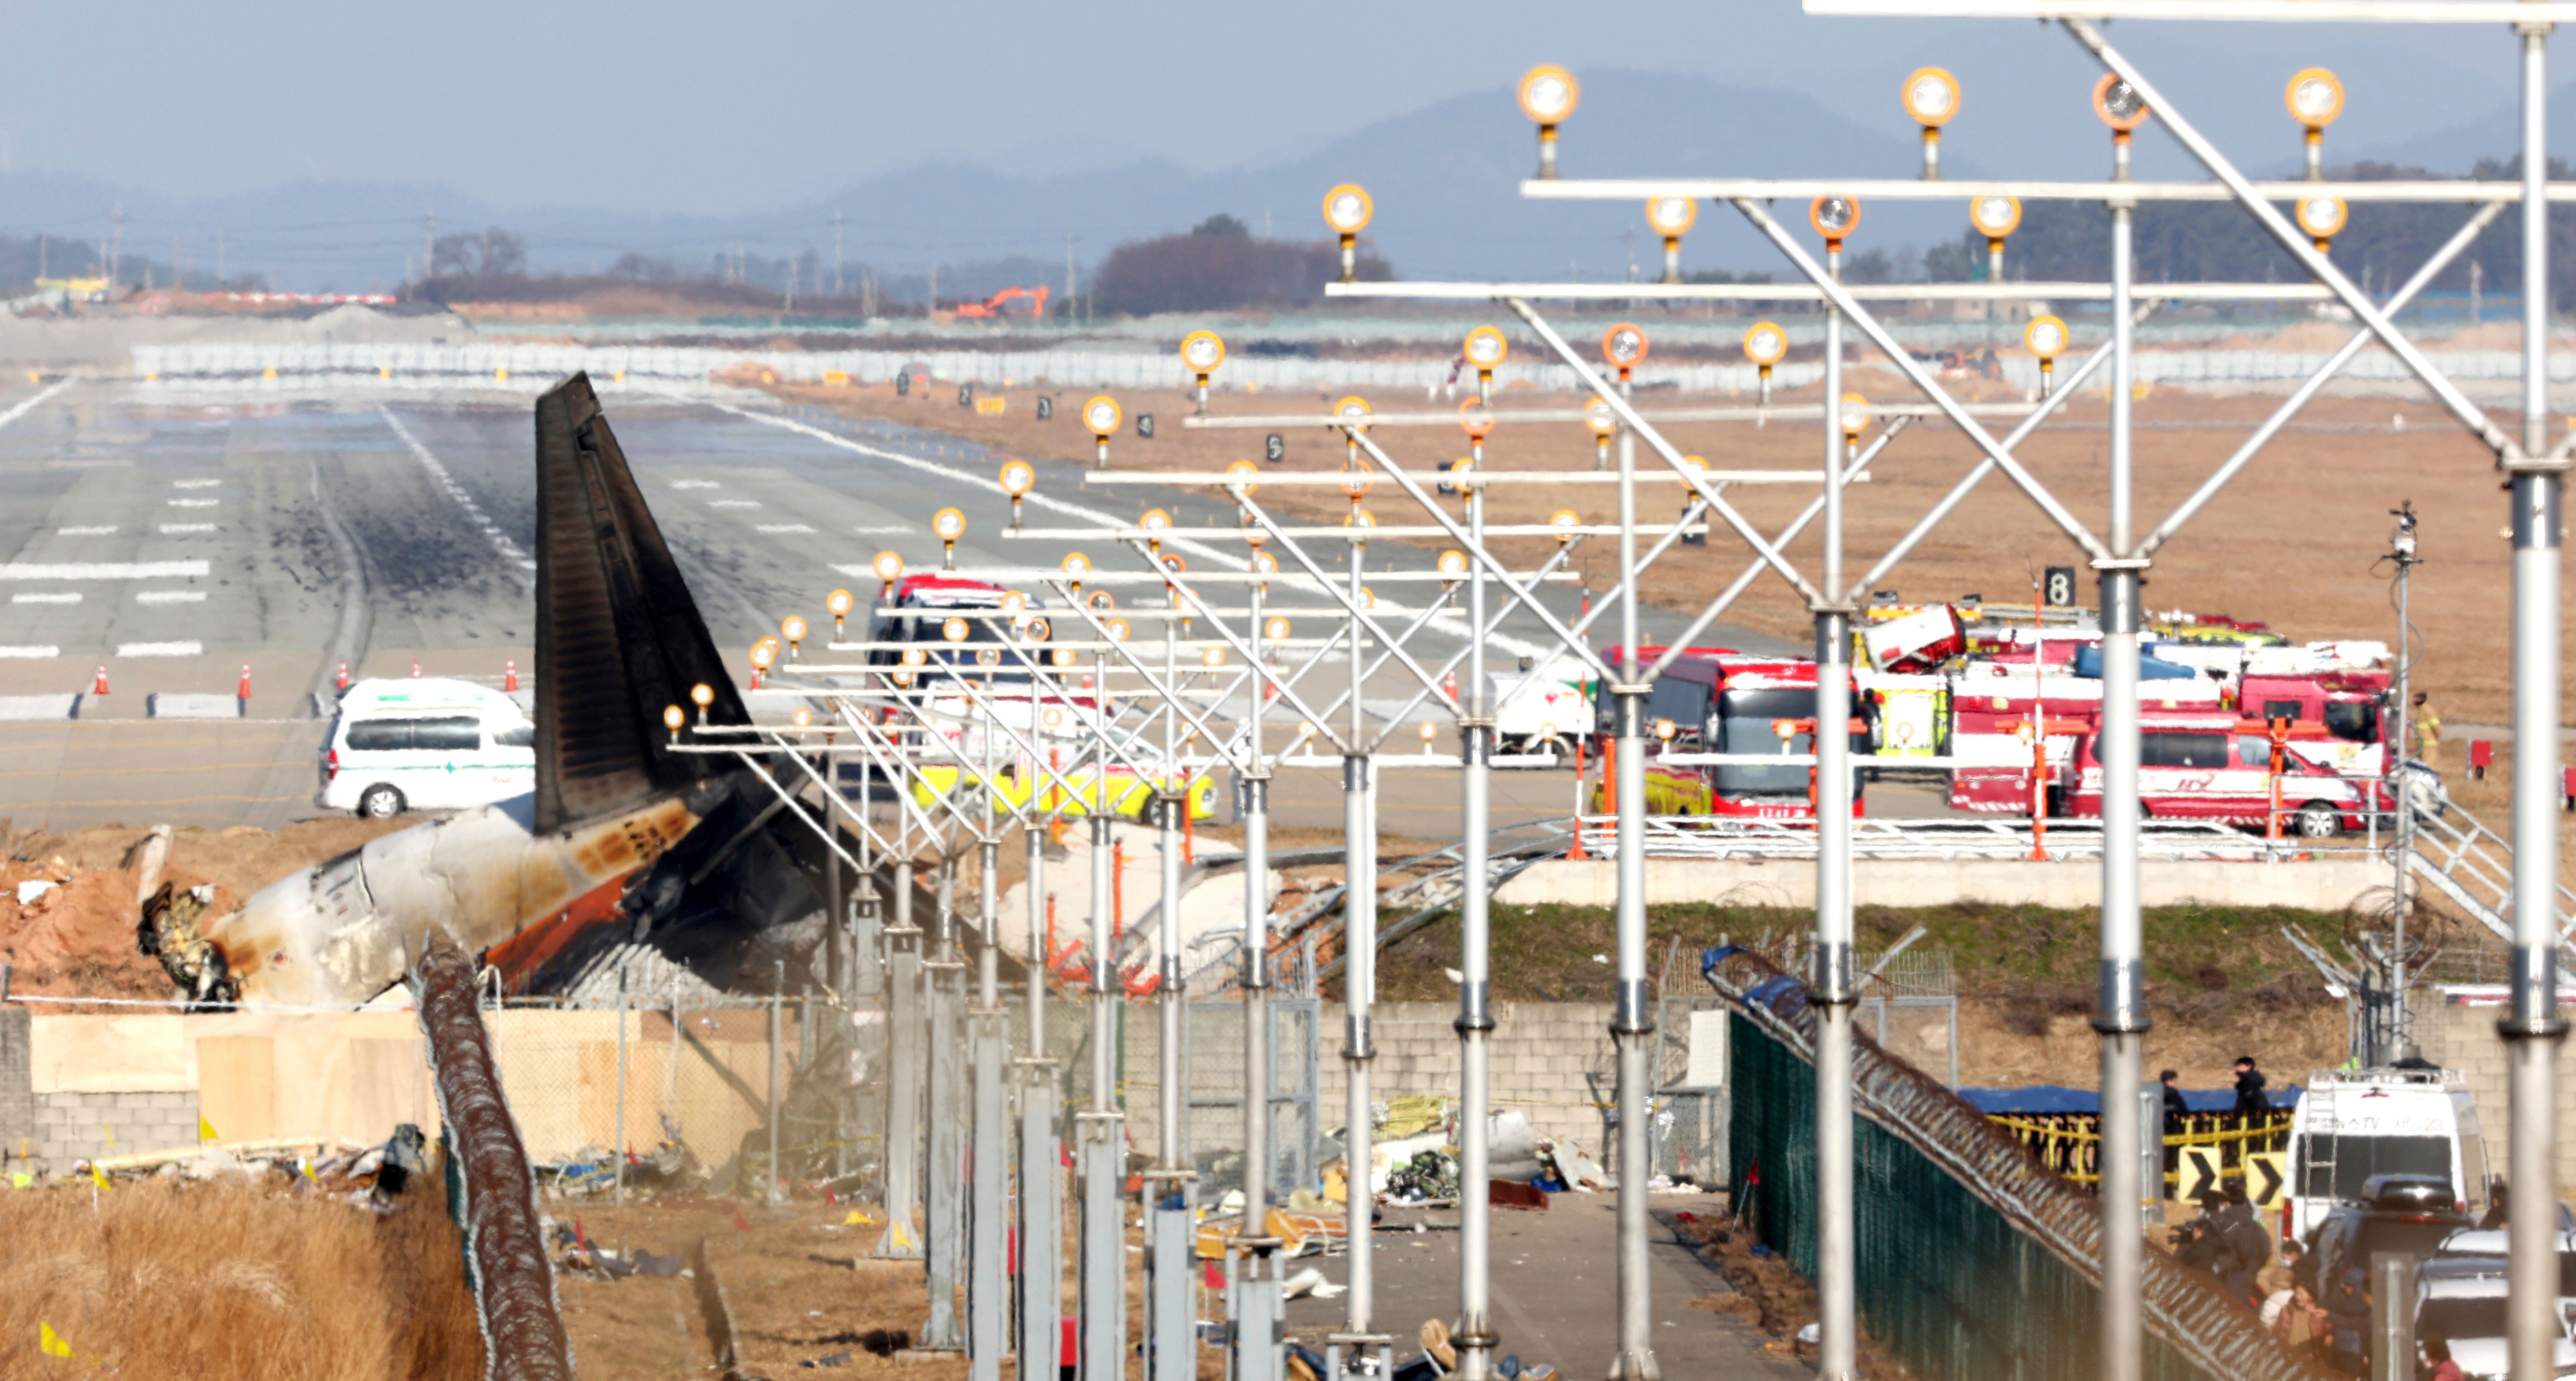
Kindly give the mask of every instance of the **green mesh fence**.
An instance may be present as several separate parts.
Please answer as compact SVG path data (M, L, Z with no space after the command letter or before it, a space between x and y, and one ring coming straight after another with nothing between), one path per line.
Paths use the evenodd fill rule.
M2098 1371L2097 1291L2092 1284L2028 1237L1913 1147L1866 1118L1855 1118L1856 1284L1862 1324L1870 1336L1925 1377L1981 1381L2030 1381L2091 1376ZM1730 1140L1732 1187L1760 1239L1811 1280L1815 1270L1814 1074L1808 1064L1739 1012L1729 1019L1733 1105ZM2218 1381L2149 1332L2143 1371L2148 1381Z

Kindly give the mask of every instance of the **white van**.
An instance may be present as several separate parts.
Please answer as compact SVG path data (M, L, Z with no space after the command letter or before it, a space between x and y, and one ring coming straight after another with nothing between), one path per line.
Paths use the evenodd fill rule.
M534 725L515 701L501 691L451 678L361 680L341 695L339 714L325 740L317 805L380 819L409 810L470 808L532 793L535 785Z
M1525 665L1517 672L1489 673L1489 704L1496 706L1495 751L1502 755L1570 754L1575 741L1592 739L1597 729L1588 669L1572 659L1556 659L1543 664ZM1540 683L1515 696L1522 683L1534 680Z
M2456 1210L2475 1218L2487 1207L2490 1172L2474 1100L2459 1070L2377 1068L2314 1071L2297 1105L2290 1134L2287 1235L2303 1239L2339 1203L2361 1202L2367 1180L2384 1173L2439 1177L2450 1184Z

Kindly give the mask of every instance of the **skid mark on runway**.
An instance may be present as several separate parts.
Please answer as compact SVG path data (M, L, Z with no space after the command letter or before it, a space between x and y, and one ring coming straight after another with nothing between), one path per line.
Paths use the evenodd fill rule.
M474 524L492 544L514 567L531 573L537 566L515 542L498 527L471 496L453 478L445 466L383 405L378 406L380 416L431 474L442 488L467 514Z

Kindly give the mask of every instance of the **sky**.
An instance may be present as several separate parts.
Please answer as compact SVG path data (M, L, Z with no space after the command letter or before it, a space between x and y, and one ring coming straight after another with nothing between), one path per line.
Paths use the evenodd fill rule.
M1156 155L1202 172L1281 161L1378 120L1456 95L1507 84L1533 62L1657 69L1823 94L1861 124L1906 133L1895 91L1912 66L1937 62L1958 72L1966 94L1945 146L1955 165L2051 176L2100 170L2103 135L2082 104L2097 69L2065 34L2022 21L1907 21L1806 17L1792 0L1640 0L1604 7L1498 0L1470 5L1114 3L1106 6L998 0L967 6L777 0L717 7L656 0L448 0L429 6L250 0L214 6L108 3L25 7L12 14L12 76L0 89L0 171L76 173L176 197L213 196L317 178L440 186L494 206L577 205L640 213L737 214L784 205L927 159L976 160L1012 173L1071 172ZM2352 93L2329 156L2392 150L2492 112L2513 93L2513 42L2501 29L2452 26L2273 26L2125 22L2110 32L2199 124L2237 134L2234 152L2249 164L2287 165L2299 148L2279 95L2289 72L2313 64L2336 68ZM2186 171L2168 140L2141 147L2142 173ZM1617 139L1618 130L1581 127L1579 111L1568 139Z

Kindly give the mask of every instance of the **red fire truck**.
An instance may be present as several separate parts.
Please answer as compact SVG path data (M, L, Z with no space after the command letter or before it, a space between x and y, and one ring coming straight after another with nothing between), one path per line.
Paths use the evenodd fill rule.
M1813 819L1812 772L1808 764L1720 765L1663 761L1698 754L1804 754L1812 752L1817 674L1814 661L1757 657L1714 647L1688 649L1654 682L1645 711L1651 747L1645 774L1648 813L1762 819ZM1863 814L1859 768L1870 752L1869 701L1855 689L1851 697L1855 816ZM1615 708L1605 687L1595 713L1602 726L1615 724ZM1661 657L1664 648L1640 648L1641 663ZM1674 726L1668 740L1657 732L1665 722ZM1604 809L1597 789L1594 809Z
M2269 832L2277 818L2280 833L2318 839L2365 827L2364 812L2388 809L2389 798L2377 781L2348 779L2309 757L2303 747L2331 737L2326 725L2308 720L2243 720L2232 712L2142 710L2139 795L2147 814L2160 817L2210 819ZM2098 730L2084 734L2068 799L2071 815L2100 816L2102 805L2102 770L2097 754Z

